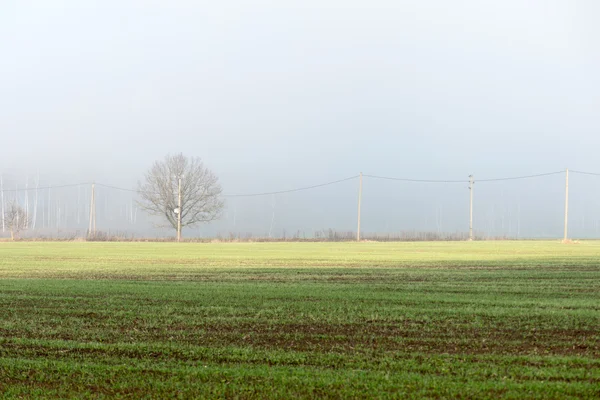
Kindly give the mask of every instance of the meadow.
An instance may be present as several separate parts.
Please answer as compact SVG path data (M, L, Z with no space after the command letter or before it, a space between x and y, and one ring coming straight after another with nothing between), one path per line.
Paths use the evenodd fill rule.
M600 242L561 243L557 241L500 241L494 242L348 243L111 243L62 242L0 242L0 392L5 398L339 398L600 398Z

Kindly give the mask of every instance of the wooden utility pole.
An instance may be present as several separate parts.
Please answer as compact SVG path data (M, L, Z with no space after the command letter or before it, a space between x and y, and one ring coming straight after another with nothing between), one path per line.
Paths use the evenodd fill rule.
M181 241L181 228L182 208L182 203L181 184L182 180L179 176L178 183L178 216L177 237L177 242Z
M566 242L568 241L568 222L569 200L569 170L567 167L566 172L565 193L565 213L564 218L565 216L564 225L564 236L563 241Z
M357 237L357 241L361 241L361 212L362 192L362 188L363 176L362 171L359 176L359 186L358 207L358 216Z
M470 210L469 229L469 241L473 241L474 237L473 236L473 199L474 179L473 175L469 175L470 181L470 183L469 187L470 193Z
M96 212L95 189L95 184L92 184L91 189L91 196L90 209L89 222L88 237L95 237L96 231Z

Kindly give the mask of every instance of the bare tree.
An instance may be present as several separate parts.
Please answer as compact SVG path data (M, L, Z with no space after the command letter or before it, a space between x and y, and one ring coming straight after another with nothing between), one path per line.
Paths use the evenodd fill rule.
M145 181L139 184L138 190L141 198L139 206L151 214L162 217L167 222L158 226L165 226L175 228L180 238L181 233L180 228L191 227L203 223L207 223L220 218L225 202L221 199L222 189L215 174L204 166L199 158L190 158L180 154L176 155L167 155L164 160L155 162L151 168L145 175ZM181 213L181 227L178 229L178 213ZM179 209L179 191L181 195L181 209Z
M5 225L10 232L12 240L18 239L21 232L27 229L29 222L26 210L19 205L15 202L11 202L6 208L4 212L4 219Z

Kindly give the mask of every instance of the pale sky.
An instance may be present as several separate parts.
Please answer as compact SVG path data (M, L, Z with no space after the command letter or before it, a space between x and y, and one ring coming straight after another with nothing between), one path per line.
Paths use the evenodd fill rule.
M152 162L173 151L201 157L219 176L227 193L278 190L324 182L364 172L377 175L459 180L472 173L483 178L546 172L569 168L599 172L600 124L600 3L592 0L516 0L490 1L394 0L184 1L112 0L94 1L4 0L0 6L0 172L15 174L41 172L67 182L93 180L132 186Z

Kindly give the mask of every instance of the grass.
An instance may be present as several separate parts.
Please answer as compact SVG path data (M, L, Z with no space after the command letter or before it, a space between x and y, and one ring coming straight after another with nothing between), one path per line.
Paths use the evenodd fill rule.
M279 243L207 244L147 243L0 243L0 391L5 397L156 398L600 398L600 243L523 242L429 243Z

